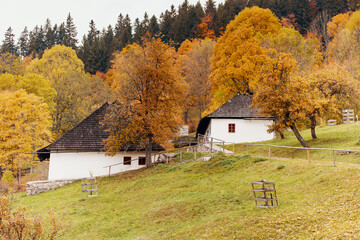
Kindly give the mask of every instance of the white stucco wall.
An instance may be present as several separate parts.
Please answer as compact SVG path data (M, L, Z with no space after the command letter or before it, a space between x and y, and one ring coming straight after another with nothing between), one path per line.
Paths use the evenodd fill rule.
M101 152L81 152L77 153L51 153L50 156L49 173L48 180L65 179L75 179L88 177L93 176L104 176L109 174L109 168L103 168L110 165L121 163L121 164L111 167L111 174L117 173L130 170L133 170L145 167L145 165L138 165L138 160L133 160L139 157L144 157L146 152L126 152L120 153L115 156L105 156L105 153ZM130 156L132 160L131 165L123 165L123 156ZM152 160L155 161L155 155Z
M270 140L274 138L274 134L267 132L268 126L274 122L271 120L256 120L234 119L211 119L207 130L206 135L215 138L220 139L226 142L242 143L243 142L254 142L261 141ZM228 133L228 124L233 123L235 124L235 133Z

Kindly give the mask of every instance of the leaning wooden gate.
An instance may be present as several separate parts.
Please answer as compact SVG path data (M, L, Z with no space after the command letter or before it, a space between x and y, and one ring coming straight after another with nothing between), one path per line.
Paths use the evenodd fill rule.
M270 208L278 206L278 201L276 193L275 184L275 183L271 181L262 180L260 181L255 181L251 182L253 190L256 206L262 208Z
M97 185L96 178L94 177L90 178L85 178L81 180L82 192L84 197L93 197L98 195Z

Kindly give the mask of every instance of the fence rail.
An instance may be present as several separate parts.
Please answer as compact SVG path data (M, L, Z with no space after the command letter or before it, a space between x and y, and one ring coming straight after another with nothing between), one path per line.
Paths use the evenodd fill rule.
M281 146L277 145L259 144L241 144L240 142L240 145L242 145L246 146L247 156L249 153L249 146L264 146L269 148L269 160L271 160L271 148L278 148L293 149L306 150L307 152L307 157L310 164L310 150L315 150L332 151L332 155L333 165L336 166L335 159L335 151L338 152L359 152L360 154L360 150L343 149L325 148L309 148L299 147Z

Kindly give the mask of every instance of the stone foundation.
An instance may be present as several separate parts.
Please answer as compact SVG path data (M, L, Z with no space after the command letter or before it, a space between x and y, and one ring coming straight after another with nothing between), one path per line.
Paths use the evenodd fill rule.
M28 196L51 190L53 190L59 187L61 187L71 183L75 181L75 179L69 179L65 180L53 180L35 181L27 182L26 187L26 191Z

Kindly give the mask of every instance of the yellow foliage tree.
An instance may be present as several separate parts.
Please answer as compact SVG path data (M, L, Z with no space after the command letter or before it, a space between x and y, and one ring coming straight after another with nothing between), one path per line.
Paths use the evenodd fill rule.
M94 109L91 106L94 92L99 92L92 87L100 87L104 85L94 84L89 76L85 74L84 65L81 60L77 57L76 52L71 48L57 45L52 48L45 51L41 59L35 59L27 66L26 70L27 78L30 78L31 74L38 74L50 81L52 87L56 90L55 103L55 107L52 113L53 125L52 129L55 134L59 136L76 125ZM102 100L105 102L106 98Z
M122 148L129 144L134 144L139 148L146 150L146 167L151 166L151 150L154 143L159 144L166 144L171 137L173 137L179 128L181 122L182 98L185 97L187 85L180 73L180 69L176 63L176 54L175 50L157 39L144 39L142 46L135 44L127 46L121 53L116 55L112 68L109 72L108 76L111 87L116 92L116 100L107 116L105 121L109 127L110 136L106 141L106 149L109 154L114 154Z
M347 14L335 16L332 21L328 25L328 30L330 34L334 34L333 40L330 45L330 52L329 54L331 62L345 66L348 71L356 78L360 81L360 72L358 67L358 63L360 60L360 53L358 49L360 48L360 10L359 10L349 15Z
M14 171L19 170L23 167L29 165L33 159L31 155L26 155L25 152L33 152L51 141L50 126L51 126L50 117L47 104L43 100L43 99L33 94L27 94L24 89L13 92L9 91L0 91L0 127L1 131L0 140L0 163L2 167L10 168Z
M208 107L210 103L211 98L210 67L214 49L215 41L208 38L201 40L194 40L191 44L185 43L180 46L178 53L182 53L179 57L180 60L179 63L181 65L182 71L186 81L189 85L189 95L186 99L189 101L188 107L190 108L185 110L185 121L189 118L191 122L189 111L195 111L197 116L201 119L201 115ZM186 47L186 51L184 51L184 44Z
M16 75L18 76L6 73L1 75L0 76L0 90L9 90L13 91L23 89L28 93L32 93L38 96L43 98L48 105L50 110L53 110L54 106L54 101L56 94L55 89L51 87L50 82L42 76L37 74L27 74L23 76Z
M321 51L321 47L319 39L315 38L304 38L299 32L292 28L282 28L278 34L274 36L260 36L261 42L261 46L265 47L268 49L275 49L279 52L286 53L290 53L292 57L296 60L299 70L305 71L309 70L322 62L323 58Z
M24 73L24 65L20 57L13 55L9 53L2 53L0 56L0 73L7 73L15 75L23 75Z
M307 108L307 115L310 119L311 123L311 132L313 139L317 138L315 131L316 124L319 117L335 115L341 115L341 110L353 107L358 107L359 103L358 100L360 96L360 86L359 81L352 77L350 73L343 67L336 65L328 65L326 67L312 71L307 77L306 86L304 83L304 88L307 88L308 95L307 96L308 101Z
M246 8L237 15L234 20L229 23L223 36L219 38L215 46L213 59L211 67L212 71L211 78L213 100L209 111L212 111L225 102L233 95L239 92L243 93L253 89L255 84L256 76L259 72L260 65L266 65L270 58L268 54L268 50L260 45L260 41L257 37L258 35L269 36L279 33L281 26L279 20L270 10L257 7L251 8Z

